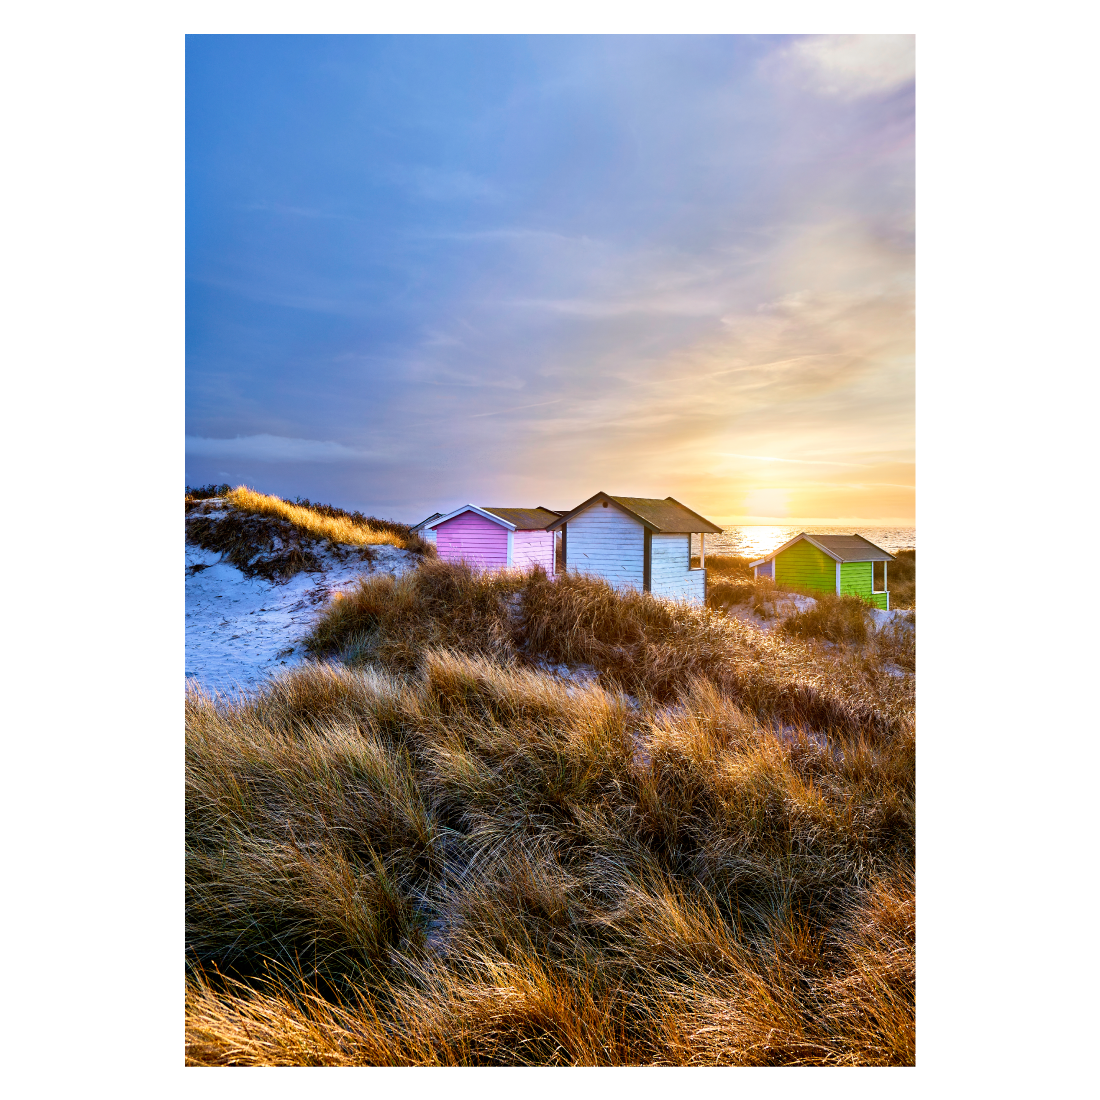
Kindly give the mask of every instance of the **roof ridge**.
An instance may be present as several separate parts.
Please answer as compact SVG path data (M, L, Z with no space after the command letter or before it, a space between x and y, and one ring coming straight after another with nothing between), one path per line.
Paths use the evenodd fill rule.
M561 519L550 526L554 529L603 500L605 505L609 503L650 531L657 534L713 533L722 534L724 529L672 497L658 498L634 496L618 496L600 491L567 512L559 513Z

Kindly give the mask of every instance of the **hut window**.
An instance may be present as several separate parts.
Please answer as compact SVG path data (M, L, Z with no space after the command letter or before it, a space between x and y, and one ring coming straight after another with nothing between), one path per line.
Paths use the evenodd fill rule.
M692 553L692 542L695 535L689 534L688 539L689 558L688 565L689 570L696 570L705 569L705 533L700 533L700 553L698 557L694 557Z
M876 593L886 592L886 561L875 561L872 563L873 577L872 591Z

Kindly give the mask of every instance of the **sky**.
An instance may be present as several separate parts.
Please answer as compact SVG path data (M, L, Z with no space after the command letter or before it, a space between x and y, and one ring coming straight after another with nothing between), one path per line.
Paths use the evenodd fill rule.
M675 498L717 522L911 524L914 517L914 36L398 36L189 36L186 53L187 482L241 484L409 522L465 504L570 508L595 493Z

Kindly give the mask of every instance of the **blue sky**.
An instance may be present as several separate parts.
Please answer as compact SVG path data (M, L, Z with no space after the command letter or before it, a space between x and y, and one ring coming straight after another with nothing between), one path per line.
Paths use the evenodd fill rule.
M412 521L459 504L572 506L596 491L675 497L717 520L912 522L914 473L913 40L911 36L748 37L188 37L187 48L187 477L190 484L224 480Z

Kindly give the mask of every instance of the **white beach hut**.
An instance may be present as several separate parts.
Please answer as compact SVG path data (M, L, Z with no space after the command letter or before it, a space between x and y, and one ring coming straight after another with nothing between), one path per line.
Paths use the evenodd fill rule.
M562 556L565 571L598 576L620 589L631 588L656 595L702 604L706 596L705 569L705 533L722 534L721 528L670 497L662 499L615 496L599 492L548 526L548 530L562 532ZM700 564L691 568L691 534L700 533Z

